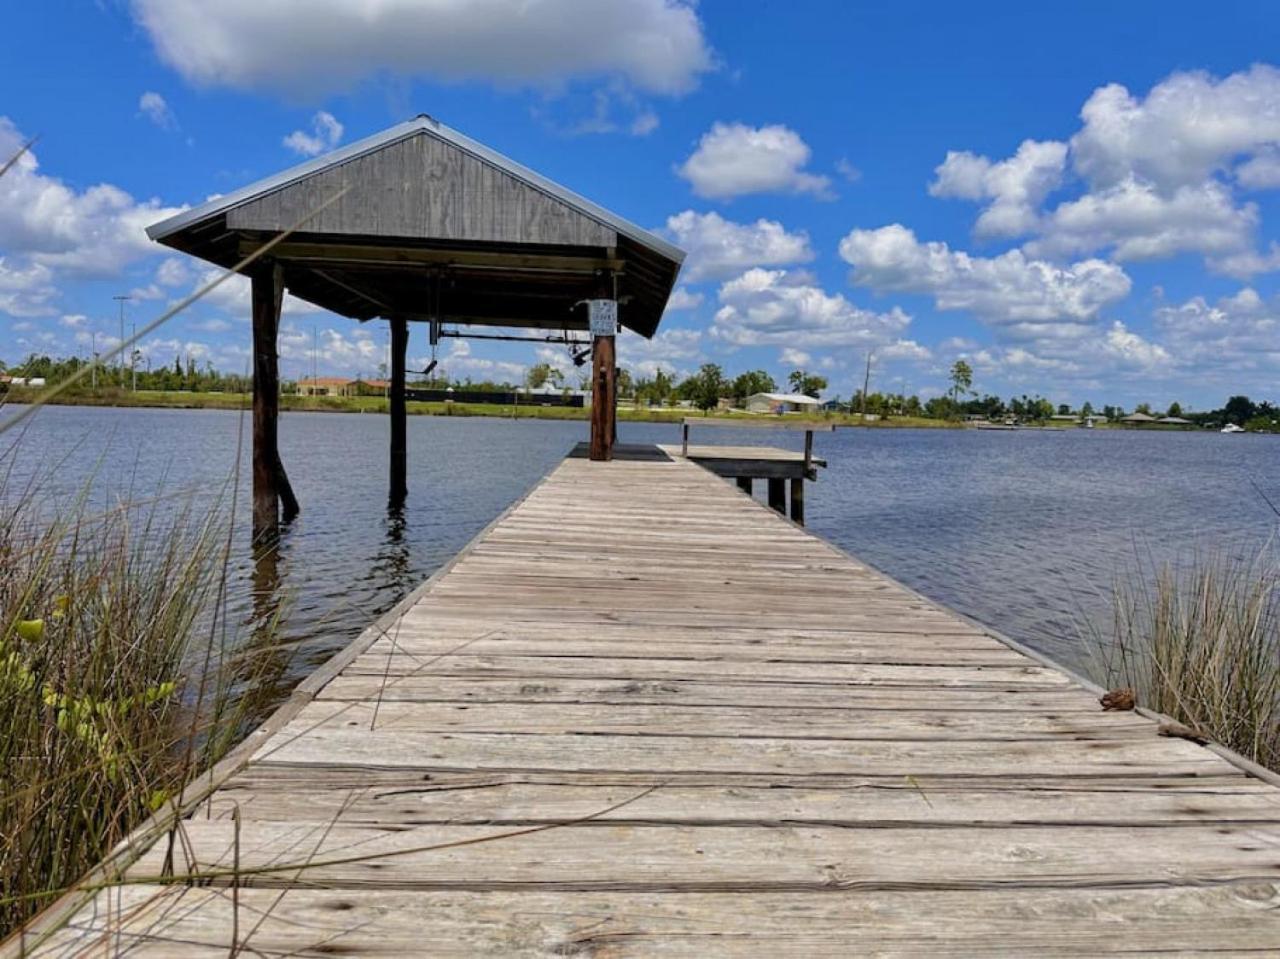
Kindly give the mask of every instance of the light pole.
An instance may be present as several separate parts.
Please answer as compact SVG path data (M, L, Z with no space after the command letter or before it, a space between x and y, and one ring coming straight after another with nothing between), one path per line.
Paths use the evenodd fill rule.
M132 387L132 392L136 393L137 388L136 363L139 352L135 346L131 346L130 353L130 360ZM131 343L136 340L136 322L131 324Z
M125 341L125 323L124 316L125 302L131 300L131 295L114 295L113 297L119 304L120 345L119 343L120 352L118 356L118 366L120 385L124 387L123 364L123 352Z
M91 331L91 381L92 389L96 391L96 378L98 358L98 354L96 348L96 331Z

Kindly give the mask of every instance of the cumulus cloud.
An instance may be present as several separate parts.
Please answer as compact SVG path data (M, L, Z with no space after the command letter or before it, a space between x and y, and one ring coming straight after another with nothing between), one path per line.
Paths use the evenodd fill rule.
M174 113L162 95L153 91L146 91L141 95L138 106L140 112L161 129L170 130L177 129L177 121Z
M1162 258L1189 251L1213 255L1239 250L1247 245L1259 219L1255 205L1235 206L1227 188L1214 180L1178 187L1170 193L1162 193L1150 184L1132 178L1061 205L1043 220L1041 237L1024 245L1032 256L1064 256L1107 250L1118 261Z
M161 59L195 84L311 96L345 90L366 78L385 73L451 82L480 80L503 84L550 86L579 78L618 78L642 90L665 95L689 91L714 63L694 4L685 0L595 0L586 13L580 0L438 0L416 4L402 0L329 0L319 12L310 0L221 0L214 4L193 0L131 0L134 17L148 33Z
M672 293L668 300L666 311L671 312L682 311L694 309L703 303L704 297L702 293L689 291L686 287L677 287Z
M761 193L809 194L824 198L832 197L830 177L804 171L811 157L811 149L797 133L782 125L772 125L756 128L740 123L717 122L701 138L695 151L676 171L689 182L696 194L711 199L730 199L741 195Z
M312 157L331 150L342 140L344 126L328 111L319 111L312 118L311 123L312 133L297 129L283 138L283 145L301 156Z
M618 338L618 349L619 365L630 370L637 375L652 377L660 370L670 375L689 367L702 358L701 348L702 332L695 329L667 328L648 340L626 330Z
M21 275L28 286L40 276L52 282L53 273L88 276L112 276L131 263L157 251L145 235L145 226L181 211L165 206L155 199L139 202L115 185L99 184L78 192L56 178L41 174L35 151L27 151L0 181L0 248L10 259L6 268ZM0 156L12 156L26 140L8 117L0 117Z
M1280 70L1264 65L1258 65L1220 80L1202 71L1175 73L1153 87L1145 98L1136 97L1122 85L1110 84L1095 91L1081 109L1082 128L1071 140L1074 168L1095 186L1115 185L1135 175L1166 190L1202 182L1214 173L1227 169L1233 161L1280 142Z
M57 296L57 290L53 283L53 272L43 265L30 263L21 265L12 264L4 257L0 255L0 312L23 317L51 315L56 312L52 304Z
M1102 308L1128 295L1132 282L1120 267L1094 258L1064 266L1030 258L1016 249L989 259L951 250L944 242L919 243L913 232L898 223L875 230L854 229L839 243L840 256L852 266L851 282L881 291L902 292L932 295L939 310L969 310L981 319L997 325L1084 323L1093 321Z
M1061 184L1066 164L1067 145L1056 141L1040 142L1026 139L1012 157L996 163L967 151L949 151L943 163L935 169L936 176L928 191L935 196L991 201L979 217L974 231L980 236L1012 237L1031 232L1037 224L1040 206L1047 195Z
M1217 272L1240 279L1247 279L1257 274L1280 270L1280 245L1273 240L1266 251L1245 250L1214 258L1210 262L1213 269Z
M804 231L788 232L779 222L763 219L744 224L728 220L714 212L702 214L687 210L669 218L663 232L688 254L682 273L689 282L730 277L753 267L784 266L811 261L814 257L808 236Z
M804 351L789 347L780 350L779 357L779 363L785 366L802 369L812 364L813 359L812 355Z
M1198 370L1230 373L1265 370L1273 376L1280 367L1280 302L1264 300L1254 289L1246 287L1235 294L1211 303L1199 295L1179 304L1162 306L1155 311L1154 324L1180 361L1194 365Z
M753 269L721 286L718 295L721 306L715 315L710 335L721 342L736 346L775 345L800 349L828 346L863 346L888 343L898 338L910 323L910 317L898 308L882 313L865 310L848 301L842 294L829 294L815 284L809 275L778 270Z

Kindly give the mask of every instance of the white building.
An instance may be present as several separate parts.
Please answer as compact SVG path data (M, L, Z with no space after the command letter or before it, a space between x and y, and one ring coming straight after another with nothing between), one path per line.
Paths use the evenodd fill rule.
M817 412L821 404L818 399L802 394L758 393L747 397L746 408L749 412L760 413L782 413Z

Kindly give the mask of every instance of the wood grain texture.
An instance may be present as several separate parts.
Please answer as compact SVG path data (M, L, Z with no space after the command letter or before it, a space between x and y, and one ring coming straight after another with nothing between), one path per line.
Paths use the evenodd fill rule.
M160 842L131 867L135 884L103 891L36 954L226 955L235 944L247 955L615 956L1268 954L1280 943L1280 793L1203 746L1156 735L1156 722L1134 713L1102 713L1096 694L806 533L691 462L660 458L599 463L569 458L374 639L350 653L185 823L174 846L176 873L195 884L156 885L168 847Z

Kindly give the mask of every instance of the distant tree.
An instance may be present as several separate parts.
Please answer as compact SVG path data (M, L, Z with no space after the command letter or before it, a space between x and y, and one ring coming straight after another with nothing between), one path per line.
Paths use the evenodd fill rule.
M1117 419L1123 416L1124 411L1112 405L1105 405L1102 411L1105 418L1109 420Z
M796 370L788 375L788 381L794 392L815 398L827 387L828 383L826 378L813 374L809 374L802 370Z
M1238 425L1242 425L1257 416L1257 406L1246 396L1238 395L1230 397L1222 411L1223 417L1226 421Z
M557 368L545 362L533 365L527 372L525 379L526 385L531 389L540 389L548 385L555 387L562 387L564 380L563 373Z
M624 368L619 368L617 375L616 388L619 396L632 396L634 393L634 382L630 371Z
M1135 408L1135 413L1147 415L1152 415L1151 404L1143 402L1145 403L1139 403Z
M680 384L678 390L682 398L690 400L697 408L706 412L716 407L721 396L727 392L727 385L720 365L707 363L703 365L698 372L689 377Z
M766 372L762 370L755 370L742 373L732 381L731 394L737 403L742 403L747 397L759 393L777 392L777 385L773 378Z
M962 393L966 394L971 392L973 372L969 364L963 358L955 361L950 371L950 378L952 385L951 390L953 401L958 405Z
M1170 417L1183 417L1183 410L1179 403L1175 401L1176 402L1171 403L1167 410L1166 415Z
M1058 405L1057 410L1058 415L1068 415L1071 413L1071 409L1069 405L1064 403Z
M1081 414L1086 417L1093 416L1095 412L1091 402L1087 401L1081 406Z

